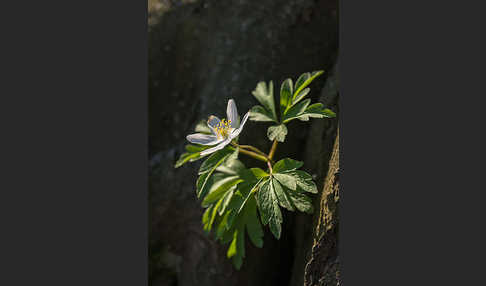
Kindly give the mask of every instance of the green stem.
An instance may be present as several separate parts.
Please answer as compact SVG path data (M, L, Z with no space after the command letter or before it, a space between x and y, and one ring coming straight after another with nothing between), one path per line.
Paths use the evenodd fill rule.
M239 145L240 148L249 149L255 151L255 152L260 154L261 155L266 157L268 155L266 154L262 151L255 147L250 145Z
M270 161L269 160L267 157L251 151L249 151L245 149L239 148L239 152L254 158L261 161L266 162ZM239 147L239 145L233 142L230 144L236 147Z
M276 141L275 139L272 145L271 149L268 156L269 159L272 160L276 150L278 143L277 139Z
M252 157L256 159L264 162L268 162L268 159L265 157L259 154L255 153L254 152L243 149L239 149L239 152L247 155Z

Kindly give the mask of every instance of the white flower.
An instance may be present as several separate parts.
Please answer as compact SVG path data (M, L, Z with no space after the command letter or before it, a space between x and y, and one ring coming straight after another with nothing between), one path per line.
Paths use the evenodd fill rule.
M186 137L189 142L204 145L216 145L216 146L205 150L201 152L201 156L207 155L222 149L240 134L249 116L249 111L244 116L242 122L238 125L238 115L236 105L234 99L229 99L227 107L227 114L228 120L225 119L221 120L217 117L212 115L209 118L207 123L213 135L198 133L189 135Z

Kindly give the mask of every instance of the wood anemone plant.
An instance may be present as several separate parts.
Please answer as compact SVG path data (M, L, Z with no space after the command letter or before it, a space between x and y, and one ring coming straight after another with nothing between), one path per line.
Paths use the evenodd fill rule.
M311 99L305 99L310 90L308 86L314 79L323 73L323 71L302 74L293 85L292 79L287 79L281 84L278 114L276 109L272 82L259 82L252 93L261 105L254 106L243 118L240 123L234 99L228 100L227 119L221 120L215 116L210 116L208 120L201 120L194 129L197 133L186 136L191 144L185 146L186 152L181 155L175 165L176 169L186 163L205 158L199 169L196 185L196 192L198 199L202 200L202 207L206 209L202 217L203 229L208 234L213 231L215 238L225 244L229 243L226 257L231 258L236 268L240 270L245 254L245 229L251 242L259 248L263 247L263 233L262 225L268 225L275 238L279 239L281 235L282 214L280 207L293 211L297 210L307 213L313 213L312 199L305 193L317 194L317 189L311 175L299 169L305 163L289 158L285 158L276 162L273 160L279 142L284 142L288 131L286 124L295 119L308 122L310 118L334 118L336 114L319 103L310 104ZM274 143L267 154L252 145L238 145L238 138L248 118L252 121L271 122L276 123L267 129L267 138ZM237 158L241 153L266 163L268 169L248 168Z

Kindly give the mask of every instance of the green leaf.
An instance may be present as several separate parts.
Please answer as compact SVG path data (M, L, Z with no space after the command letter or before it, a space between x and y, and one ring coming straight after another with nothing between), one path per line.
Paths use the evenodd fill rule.
M221 150L214 153L209 156L207 160L204 161L200 167L198 174L200 175L209 171L213 170L223 162L233 151L228 148L225 148Z
M186 151L190 153L195 153L200 152L207 149L211 147L212 146L197 145L189 144L185 146Z
M217 167L220 165L228 158L233 154L231 150L227 149L222 150L217 152L211 155L201 166L199 172L200 176L197 181L196 186L197 184L197 198L205 197L211 188L212 184L211 184L209 179Z
M295 94L297 94L297 92L307 79L308 80L311 76L312 75L308 72L301 74L298 78L295 84L295 88L296 90Z
M291 107L284 115L282 119L284 124L296 118L300 115L304 113L311 100L309 99L307 99Z
M326 108L322 110L322 112L324 115L324 117L328 117L331 118L336 117L336 113L335 113L331 110L327 108Z
M247 204L247 206L245 209L246 227L250 240L255 246L260 248L263 247L263 239L264 233L262 227L258 218L257 213L256 201L253 195L252 198Z
M306 108L306 109L302 114L296 117L300 120L304 121L308 121L310 117L311 118L331 118L336 116L336 114L332 111L329 109L325 108L324 109L322 104L321 103L317 103L312 105Z
M270 121L271 122L276 122L278 123L277 119L268 110L263 107L259 105L255 106L250 109L250 120L255 121L259 121L266 122Z
M203 186L208 183L210 177L209 175L211 174L207 173L203 173L205 174L200 175L197 180L196 185L196 195L198 195L201 191Z
M258 179L268 176L269 176L269 174L265 172L265 171L260 168L252 168L250 169L254 176Z
M269 127L267 131L267 137L268 137L270 141L273 141L275 139L280 142L284 142L286 136L288 132L288 131L287 127L283 124L279 124L281 125L271 126Z
M236 191L236 186L233 186L229 191L225 193L225 195L221 198L222 202L222 203L218 211L220 215L223 215L233 196L235 189Z
M292 211L296 208L300 211L308 213L312 213L313 211L312 201L309 197L304 194L302 189L297 188L297 180L292 176L286 174L278 174L274 174L276 180L281 184L282 190L276 189L279 201L280 205ZM277 192L282 192L280 194ZM274 185L277 186L277 184Z
M257 84L256 88L252 93L257 100L264 106L267 112L267 113L272 120L273 121L278 122L275 106L273 91L273 82L271 81L269 82L268 87L267 87L266 83L262 81Z
M285 171L298 169L303 166L303 162L301 161L297 161L290 158L285 158L283 159L278 161L273 167L273 173L277 173Z
M310 91L310 88L304 88L306 89L302 90L292 102L292 103L291 107L292 106L296 104L302 100Z
M175 167L176 168L180 167L181 166L187 162L193 160L195 160L202 157L200 155L199 153L183 153L176 162Z
M189 144L185 146L185 148L187 152L183 153L176 162L175 167L176 168L177 168L188 162L193 162L202 158L204 157L200 155L200 152L211 147L212 146L195 145Z
M202 222L204 226L203 230L207 231L206 226L208 225L210 217L210 215L212 212L212 206L208 208L207 208L204 213L202 217Z
M260 181L264 180L262 177L257 183L253 180L240 182L239 184L233 186L215 202L210 205L203 216L204 229L208 234L214 227L216 239L221 240L222 243L230 243L227 253L228 258L231 258L234 265L238 270L241 267L245 256L245 229L248 234L250 240L256 247L263 247L263 237L264 233L258 217L255 195L255 189ZM232 179L237 176L224 173L217 173L212 176L210 180L214 180L214 185L225 185ZM250 173L255 178L250 170L246 168L246 172ZM207 197L214 193L210 193Z
M232 259L232 261L236 268L239 270L243 262L243 258L245 257L245 227L250 218L253 220L256 218L256 209L250 205L248 205L249 207L245 208L244 215L240 216L233 229L232 230L232 236L231 243L228 249L227 253L227 257ZM253 230L250 238L252 241L252 243L255 238L257 240L253 243L256 243L262 246L258 240L259 238L263 244L263 241L257 229L256 232ZM263 235L263 232L260 234Z
M235 231L233 234L233 239L227 251L227 257L230 258L236 255L237 253L237 245L238 231Z
M321 70L319 71L315 71L311 73L313 74L306 73L302 74L298 79L295 85L295 91L293 94L293 100L295 100L301 91L309 85L313 80L325 72Z
M211 212L209 215L210 216L209 221L209 222L206 228L208 232L211 231L212 226L218 215L218 210L222 203L222 200L220 200L212 207Z
M232 259L233 265L234 263L235 268L240 269L242 265L243 259L245 257L244 236L244 228L240 226L233 234L233 239L227 253L227 257Z
M290 104L291 104L293 91L293 87L292 80L289 78L282 83L280 93L280 110L281 116L283 116L285 111Z
M247 202L259 188L261 183L263 180L262 178L257 182L253 184L246 182L245 182L241 184L239 190L242 195L244 199L239 207L237 212L240 213L245 206Z
M293 204L299 211L304 212L309 214L313 213L313 206L311 198L310 198L303 193L297 190L296 191L288 190L288 192L287 192L291 198Z
M241 267L243 262L243 257L238 255L237 255L232 258L232 260L233 264L237 270L240 270Z
M216 168L216 171L231 175L237 175L246 169L243 163L239 160L228 157L228 159L222 164Z
M281 224L283 221L282 215L278 204L278 200L274 190L273 189L270 180L266 180L262 185L258 194L257 202L258 204L258 208L260 212L263 225L267 225L268 224L273 235L279 240L281 233Z
M276 173L272 175L283 185L288 188L292 190L296 190L297 186L297 180L295 177L288 174L280 173Z
M243 181L237 176L228 176L230 177L226 177L216 180L212 185L208 193L205 197L202 203L202 207L207 206L214 203L220 199L234 186ZM212 176L215 177L216 175Z
M213 222L214 222L215 216L214 206L210 206L212 207L207 208L204 214L203 215L202 221L203 223L203 229L207 234L208 232L208 235L211 230Z
M229 217L232 215L233 211L231 210L224 214L223 218L216 229L216 239L222 239L223 237L223 236L229 228L228 225Z
M307 192L314 193L318 193L317 188L313 180L311 175L303 171L299 170L295 170L291 171L285 171L280 174L284 174L292 176L295 178L297 186L301 188L303 190Z
M273 177L270 183L273 190L274 191L280 205L281 206L291 211L295 210L291 201L291 199L287 193L277 180Z

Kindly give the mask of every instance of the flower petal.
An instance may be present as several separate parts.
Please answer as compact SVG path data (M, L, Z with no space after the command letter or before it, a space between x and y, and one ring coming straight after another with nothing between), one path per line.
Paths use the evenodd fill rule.
M232 99L231 98L228 102L227 109L227 117L229 121L230 119L230 125L232 128L236 128L238 123L237 124L238 119L238 115L236 105L234 100Z
M208 126L211 130L214 135L217 135L216 128L221 121L218 117L211 115L208 120L207 122Z
M186 137L187 140L192 143L204 145L215 145L221 142L223 140L218 138L217 136L199 133L195 133L197 134L191 134Z
M244 117L239 127L232 132L229 137L230 138L234 138L238 136L241 132L248 118L250 113L248 112L247 112Z
M232 138L230 137L228 138L216 146L205 150L201 152L200 153L201 157L202 156L213 153L217 151L222 149L231 142Z

